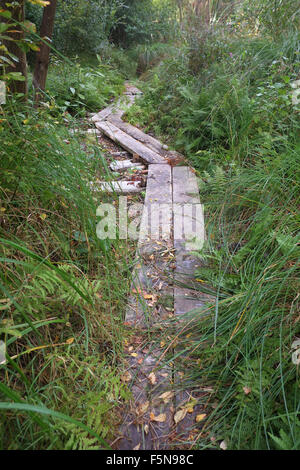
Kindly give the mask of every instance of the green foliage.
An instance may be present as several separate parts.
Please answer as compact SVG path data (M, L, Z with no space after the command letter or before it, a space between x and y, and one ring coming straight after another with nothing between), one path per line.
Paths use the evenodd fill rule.
M246 21L249 26L257 31L270 34L274 37L281 34L286 31L292 29L297 30L299 26L300 12L299 5L292 0L256 0L255 2L247 0L244 0L237 10L237 21Z
M171 38L173 38L178 26L176 20L176 9L173 0L125 0L123 8L121 8L119 24L114 28L113 37L117 44L127 47L137 44L141 44L162 41L167 41Z
M174 3L170 0L157 1L152 0L67 0L62 2L58 2L53 41L54 47L65 54L100 54L103 50L111 48L111 43L124 47L134 46L138 43L149 43L155 41L169 40L177 28ZM38 6L28 5L26 14L28 19L39 26L42 13Z
M129 110L129 118L133 123L136 115L145 126L155 122L157 134L166 133L176 139L177 148L186 152L199 169L206 168L207 161L220 159L225 162L237 161L270 155L271 141L277 141L276 148L294 136L297 125L297 106L293 105L292 96L292 85L298 75L297 56L299 52L299 34L291 34L288 41L284 38L275 43L270 43L263 39L250 39L221 38L223 45L219 58L205 59L205 68L199 68L195 77L195 59L193 69L188 74L189 60L189 49L183 48L176 58L165 60L163 65L155 69L149 77L145 95L137 106Z
M81 65L79 61L75 59L72 64L67 63L53 56L48 76L45 100L53 111L61 113L68 111L74 115L79 114L84 115L87 110L93 111L105 107L109 100L119 95L123 89L123 80L120 74L107 65L100 62L95 66L85 65Z
M67 69L60 64L56 69L56 82L66 81L59 94L47 102L45 97L40 109L21 106L12 97L1 109L0 132L1 145L0 152L1 171L0 180L0 266L0 290L1 294L0 335L6 346L7 362L0 366L1 447L7 449L62 449L105 448L117 424L115 409L129 396L120 378L122 371L120 361L116 370L116 362L122 351L122 314L129 285L129 270L132 248L125 243L99 240L96 235L96 209L101 201L108 201L106 196L96 197L89 184L98 178L107 179L104 158L98 144L85 139L84 133L71 134L69 130L83 126L82 122L68 112L83 115L80 105L65 107L64 94L72 85L78 89L78 81L70 82L63 75ZM79 69L80 78L93 81L94 70L98 87L90 95L90 106L94 98L99 107L121 90L122 80L107 67L101 68L101 88L96 69L68 66L69 73ZM49 89L54 85L50 68Z
M121 0L67 0L62 2L58 2L56 15L53 41L54 47L67 54L74 53L78 54L84 51L91 54L98 53L103 42L106 42L110 35L111 30L119 22L118 13L125 3ZM36 6L29 6L26 13L28 19L39 25L41 21L41 10Z

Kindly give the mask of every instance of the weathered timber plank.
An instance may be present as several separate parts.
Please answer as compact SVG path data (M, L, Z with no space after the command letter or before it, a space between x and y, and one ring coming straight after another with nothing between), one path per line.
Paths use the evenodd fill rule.
M162 296L173 297L173 290L170 286L170 262L169 254L172 249L172 196L171 167L166 164L164 165L150 165L148 169L148 175L145 200L140 228L137 255L138 262L133 273L132 291L135 295L131 294L128 304L126 315L126 322L136 326L137 325L143 327L161 319L167 314L167 310L154 307L150 308L144 298L144 294L153 294L153 298L158 300Z
M125 194L138 193L144 190L140 185L141 184L137 181L113 181L109 182L101 182L96 185L94 183L92 187L94 191L98 191L112 193Z
M163 351L159 349L152 349L150 344L145 351L143 349L135 350L134 356L128 355L128 362L129 366L127 372L132 379L132 385L131 390L133 396L121 427L121 437L116 448L120 450L151 450L168 449L169 436L174 427L173 417L174 407L172 399L174 394L171 383L172 371L169 366L156 366ZM152 418L160 415L164 417L160 423ZM171 397L167 400L162 398L162 394L167 394Z
M130 160L124 160L122 161L113 161L110 165L110 169L115 172L121 172L125 171L129 169L136 170L141 170L145 169L145 166L140 164L138 164Z
M125 94L140 95L144 94L143 93L143 92L133 85L132 85L128 82L125 83L126 90Z
M130 124L125 122L114 114L112 114L106 119L127 134L132 137L163 157L167 156L168 147L153 137L146 134L142 131L136 127Z
M173 215L174 245L176 261L176 267L174 275L174 309L175 315L181 316L192 311L197 311L205 304L206 300L194 289L195 285L194 276L195 269L200 268L200 262L198 258L190 253L192 250L201 249L205 240L204 217L199 195L197 180L194 174L188 167L177 167L173 169Z
M172 169L170 165L166 164L162 164L160 165L149 165L145 200L144 203L144 209L140 228L139 247L146 244L144 242L156 242L160 240L171 240L172 224Z
M135 95L130 94L124 96L120 98L115 102L112 103L108 106L99 112L95 114L91 117L91 121L95 123L99 121L102 121L107 119L110 115L114 115L115 117L120 119L125 113L127 109L129 109L135 101L136 97Z
M183 166L173 168L173 202L177 204L189 204L196 204L200 203L199 191L198 186L197 179L195 175L189 167Z
M102 121L97 121L95 124L97 128L110 138L112 140L117 143L126 150L133 154L136 154L144 161L149 164L165 163L165 160L159 155L133 138L129 136L124 132L119 129L111 123Z

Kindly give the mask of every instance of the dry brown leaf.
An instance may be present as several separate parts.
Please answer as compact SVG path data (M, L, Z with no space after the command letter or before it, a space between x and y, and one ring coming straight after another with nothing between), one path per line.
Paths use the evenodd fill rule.
M153 297L155 297L151 294L144 294L143 296L145 300L153 300Z
M187 409L185 408L183 409L178 410L174 416L175 425L176 424L177 424L184 419L187 413Z
M132 377L130 373L127 371L121 376L121 380L124 382L128 382L130 381Z
M70 344L69 345L73 343L75 339L76 338L70 338L66 340L66 344Z
M140 288L137 289L133 288L132 291L132 293L139 294L143 293L142 292Z
M156 384L157 381L156 376L154 373L155 372L151 372L148 377L149 380L152 385Z
M145 401L147 402L141 404L138 408L137 410L138 414L143 414L148 410L149 406L149 401Z
M168 403L173 397L174 396L174 392L170 391L168 392L166 392L159 396L159 398L163 400L165 402L163 403Z
M166 420L166 414L164 413L162 413L157 416L156 417L152 411L150 414L150 419L151 421L160 422L165 422Z
M198 423L202 421L206 418L207 414L203 413L205 414L200 414L196 416L196 422Z

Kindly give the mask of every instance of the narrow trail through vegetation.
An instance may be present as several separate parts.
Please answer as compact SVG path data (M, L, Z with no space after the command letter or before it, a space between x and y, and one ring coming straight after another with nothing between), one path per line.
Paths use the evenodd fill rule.
M157 331L164 337L172 322L175 333L182 328L182 315L189 313L194 314L212 300L205 294L200 294L193 290L194 272L199 265L199 260L192 255L192 250L202 246L205 239L204 218L200 200L196 177L189 166L177 166L179 154L168 150L167 146L133 126L123 122L122 117L126 110L142 92L126 83L125 101L122 107L122 100L92 116L91 120L100 131L129 152L135 159L135 165L138 159L149 167L146 179L146 191L140 226L136 261L132 277L131 291L125 318L125 324L133 329L134 333L133 341L127 349L126 361L128 365L124 377L132 392L132 398L120 430L121 436L115 440L114 444L119 450L140 449L169 449L192 437L195 428L201 417L201 406L197 405L197 396L190 391L179 391L179 383L175 373L174 364L166 362L166 351L176 353L176 345L174 339L166 350L164 341L159 344L156 339ZM124 194L138 191L137 181L140 170L136 170L134 181L127 181L126 187L119 182L100 183L100 190L104 191L111 190ZM122 160L110 163L115 172L122 171ZM190 289L185 288L187 283Z

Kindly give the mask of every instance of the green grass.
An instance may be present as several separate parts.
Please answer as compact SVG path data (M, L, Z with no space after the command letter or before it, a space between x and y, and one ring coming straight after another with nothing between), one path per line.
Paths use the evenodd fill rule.
M299 306L298 301L299 279L299 218L296 213L299 202L299 174L295 177L295 168L299 168L299 147L295 149L289 148L271 161L229 173L218 171L202 183L202 200L206 209L207 244L199 255L202 260L202 267L194 274L200 279L198 291L210 294L213 300L209 316L199 313L187 327L182 336L182 347L185 351L182 361L185 369L189 368L184 385L193 388L211 386L214 392L202 398L209 415L205 430L196 444L199 449L211 444L210 439L226 440L230 449L268 449L283 448L299 449L299 370L292 360L292 344L299 334ZM285 444L278 444L276 440L282 433L287 436ZM187 333L190 340L185 339Z
M122 381L123 315L127 294L130 284L130 272L135 246L124 241L102 241L96 237L96 209L101 202L113 202L113 197L92 193L89 183L100 177L104 180L108 178L104 156L98 145L80 135L70 135L69 129L81 127L81 122L69 113L62 110L56 100L50 107L44 106L38 111L21 108L10 100L1 114L0 187L0 236L1 240L0 257L1 270L0 279L0 334L7 347L7 362L1 366L0 412L1 416L0 445L1 449L76 449L105 448L114 436L119 422L119 405L130 396L126 386ZM115 93L113 86L96 99L103 103Z

